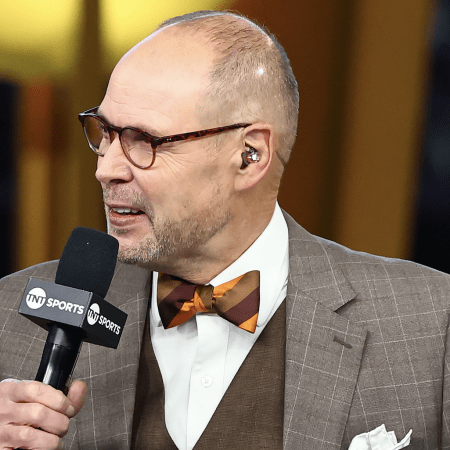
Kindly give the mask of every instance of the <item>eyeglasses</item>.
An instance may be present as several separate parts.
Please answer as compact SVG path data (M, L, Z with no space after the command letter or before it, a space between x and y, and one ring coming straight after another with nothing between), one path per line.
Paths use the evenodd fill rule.
M83 127L86 138L91 149L99 156L104 156L111 144L114 138L113 131L118 134L122 149L126 157L132 164L141 169L146 169L151 167L155 160L157 146L167 143L186 140L191 140L220 133L234 129L247 127L252 124L240 123L226 126L162 137L157 137L137 128L131 127L118 127L108 124L102 117L97 114L99 106L79 114L78 117Z

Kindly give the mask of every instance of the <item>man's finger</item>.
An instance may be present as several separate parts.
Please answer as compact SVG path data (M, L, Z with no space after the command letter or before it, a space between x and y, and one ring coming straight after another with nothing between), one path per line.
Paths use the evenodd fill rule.
M26 426L19 426L10 424L2 427L2 441L6 443L7 447L5 448L16 449L20 448L27 449L36 449L59 450L63 449L63 441L57 436L35 428Z
M11 417L10 424L30 426L35 428L39 428L49 433L63 437L67 432L69 424L69 418L64 414L55 411L39 403L18 403L15 408L15 418Z
M71 386L68 393L68 398L74 407L74 413L71 417L72 417L78 413L84 404L87 391L87 387L85 383L80 380L75 380Z
M71 417L74 412L74 408L69 399L60 391L52 387L36 381L30 381L32 382L9 383L4 383L9 386L9 396L10 400L16 403L39 403L53 410L64 414Z

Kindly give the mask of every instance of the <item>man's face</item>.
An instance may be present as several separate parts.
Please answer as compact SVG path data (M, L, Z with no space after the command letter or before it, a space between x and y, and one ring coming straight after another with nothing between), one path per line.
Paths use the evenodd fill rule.
M120 244L119 259L128 262L144 264L157 260L165 264L173 258L186 259L203 255L211 240L217 238L231 218L233 182L230 170L232 153L230 149L238 136L233 131L230 135L230 144L219 150L214 149L214 137L157 146L155 164L149 169L140 169L134 166L125 158L117 134L105 156L99 157L96 177L102 184L109 233L117 238ZM194 57L199 51L195 43L164 38L163 33L124 59L113 72L106 95L98 111L110 123L119 127L134 126L157 136L170 135L207 128L200 123L195 112L206 82L205 74L209 67L210 59Z

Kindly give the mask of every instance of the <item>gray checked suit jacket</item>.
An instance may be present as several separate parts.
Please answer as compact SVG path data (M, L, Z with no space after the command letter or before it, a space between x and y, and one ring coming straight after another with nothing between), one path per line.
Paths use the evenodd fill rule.
M286 214L290 239L290 265L287 296L287 332L284 431L284 448L297 450L346 449L354 436L384 424L388 430L394 430L400 440L412 428L411 450L450 449L450 394L447 332L450 291L449 276L411 262L389 259L352 251L308 233ZM150 290L149 273L133 266L118 263L107 299L129 314L118 350L111 350L84 343L74 376L86 381L88 388L86 403L79 415L72 421L65 441L67 449L100 450L116 450L129 449L140 347ZM49 262L21 271L0 281L0 378L34 379L47 333L16 313L23 291L30 275L53 282L58 262Z

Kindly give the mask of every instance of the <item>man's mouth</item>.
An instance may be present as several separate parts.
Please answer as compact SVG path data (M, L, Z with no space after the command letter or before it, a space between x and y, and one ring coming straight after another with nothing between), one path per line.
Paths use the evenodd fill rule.
M120 208L116 207L118 208L110 208L110 212L116 213L122 215L135 215L144 214L144 212L143 211L138 209L124 208Z

